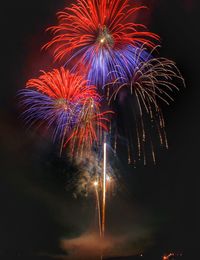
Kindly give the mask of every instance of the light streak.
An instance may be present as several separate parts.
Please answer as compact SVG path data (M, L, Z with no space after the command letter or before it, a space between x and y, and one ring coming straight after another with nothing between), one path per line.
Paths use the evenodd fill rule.
M108 144L104 143L104 149L103 166L103 188L102 195L103 193L102 202L102 237L106 236L105 235L105 223L106 207L106 159L107 153L106 155L107 149L107 145Z
M99 184L96 180L94 183L96 198L97 207L98 217L98 221L99 233L101 239L102 236L102 232L101 221L101 217L100 202L99 197L98 186Z

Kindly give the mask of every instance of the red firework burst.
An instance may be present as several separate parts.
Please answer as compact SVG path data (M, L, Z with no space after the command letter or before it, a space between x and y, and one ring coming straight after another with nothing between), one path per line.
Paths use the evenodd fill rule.
M51 72L46 72L42 71L43 74L37 79L31 79L27 82L26 87L29 88L33 88L60 102L66 100L64 101L70 102L74 104L78 102L80 104L85 102L85 99L89 97L95 100L101 99L99 98L101 97L97 94L95 86L87 86L88 82L81 75L73 74L61 67L60 69L55 69Z
M152 40L157 40L160 38L155 34L147 31L144 25L132 22L135 14L145 6L135 7L130 7L129 0L78 0L77 4L74 4L70 7L64 9L64 11L58 12L58 20L59 24L57 26L53 26L48 29L53 32L54 36L53 39L44 46L44 48L55 47L54 52L55 60L61 60L71 53L73 51L77 51L76 55L82 50L87 50L87 48L94 47L96 51L103 46L119 50L128 45L135 46L139 44L145 44L151 48L155 46Z
M36 89L32 92L23 92L23 97L26 97L26 113L27 117L30 121L41 120L47 121L47 124L55 128L54 131L55 135L59 135L61 142L61 150L64 143L70 145L71 149L71 155L74 156L74 148L76 148L76 154L80 155L80 151L86 148L89 151L93 144L102 140L103 134L104 131L108 131L107 123L109 122L107 115L113 112L107 111L100 114L100 105L101 97L96 91L96 86L87 86L87 81L83 77L76 74L73 74L61 67L60 69L55 69L51 72L45 72L37 79L32 79L27 82L27 88Z
M109 130L108 125L110 121L109 116L114 113L111 111L107 111L100 113L98 106L98 104L94 102L94 100L90 98L86 99L86 100L80 115L78 124L74 128L72 133L70 137L66 140L65 145L66 146L69 142L71 154L71 156L77 155L81 157L83 150L85 155L85 153L90 153L92 147L94 143L99 144L101 144L103 140L104 134L104 132L108 132Z

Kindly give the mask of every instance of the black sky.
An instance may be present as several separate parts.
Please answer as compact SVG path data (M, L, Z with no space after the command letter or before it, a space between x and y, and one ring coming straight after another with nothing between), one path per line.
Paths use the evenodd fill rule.
M88 211L89 203L82 200L74 201L65 188L66 182L65 173L70 170L65 160L58 158L56 147L45 137L31 132L27 132L19 118L19 112L16 95L17 91L25 86L25 82L31 77L38 75L38 70L48 68L53 66L51 58L45 53L40 51L41 46L48 40L48 34L44 32L47 27L55 23L55 13L64 6L66 1L45 0L25 1L4 1L1 5L1 41L4 45L1 50L1 84L0 107L0 160L1 164L0 175L0 203L1 207L0 220L0 255L21 252L59 252L58 242L61 236L71 236L84 230L85 226L89 225L88 221L90 217ZM200 121L199 117L200 107L200 77L199 72L200 50L200 33L199 29L200 19L198 1L164 0L158 1L143 1L150 7L151 17L149 24L150 30L160 35L162 40L161 54L176 61L186 81L187 89L180 88L180 93L175 95L175 102L170 107L162 106L167 125L166 129L168 136L170 149L166 152L161 152L158 157L158 162L156 166L140 166L135 169L124 164L124 177L127 184L128 195L118 196L116 204L128 200L129 206L136 204L141 209L151 213L151 226L155 229L153 250L159 249L167 250L172 248L195 252L198 247L198 235L197 228L199 223L197 215L199 200L199 179ZM119 224L118 209L114 208L115 215L111 213L112 220ZM79 220L80 216L84 219L82 224ZM128 210L125 215L129 215Z

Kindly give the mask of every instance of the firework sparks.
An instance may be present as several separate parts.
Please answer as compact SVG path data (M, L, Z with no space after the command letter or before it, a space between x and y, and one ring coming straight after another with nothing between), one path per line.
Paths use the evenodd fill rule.
M128 75L129 80L127 82L127 72L126 75L121 74L119 80L116 80L113 89L109 91L111 94L109 100L110 105L115 99L119 100L121 95L128 96L132 95L133 115L135 119L135 124L138 155L139 159L143 156L144 165L146 162L145 146L148 142L151 149L151 155L155 164L155 152L151 136L151 130L147 127L145 117L153 127L154 131L156 130L160 144L168 148L165 130L165 124L161 109L159 105L159 99L168 105L169 105L170 101L174 101L170 94L175 90L180 90L173 81L181 81L181 84L185 85L184 81L175 63L169 59L163 58L153 58L151 52L145 61L141 61L140 56L144 50L140 49L134 58L137 64L132 73ZM130 141L128 147L128 158L129 164L132 160L131 155L132 149L132 137L128 137Z
M84 107L81 112L80 115L79 120L77 124L73 129L72 133L69 137L65 143L65 145L70 144L71 155L72 154L74 154L74 156L78 156L82 157L82 155L90 154L93 146L96 142L97 146L101 144L103 137L105 131L109 132L108 124L110 121L108 118L109 114L110 115L114 113L111 111L106 111L101 113L98 108L98 104L99 103L95 104L94 100L89 98L85 100Z
M74 161L76 168L79 169L70 179L68 184L68 188L74 192L75 197L80 196L78 195L88 197L89 195L94 193L94 184L98 182L98 188L100 200L101 200L102 196L100 194L102 191L102 186L103 180L102 182L103 170L103 160L101 150L100 148L97 150L87 154L86 153L84 157L76 157ZM113 194L114 196L116 187L115 184L118 183L117 175L117 171L111 166L109 162L107 162L107 186L108 186L112 196ZM108 180L108 176L110 180L109 182Z
M53 129L53 140L61 140L61 148L64 141L73 132L76 125L80 124L81 120L84 120L83 116L91 105L99 106L100 95L99 97L94 86L88 86L86 80L76 74L72 74L63 68L59 68L47 73L45 72L37 79L32 79L27 82L27 89L20 91L21 102L25 110L23 114L26 122L29 126L36 125L40 126L41 124ZM88 100L92 100L89 103Z
M124 67L132 68L135 64L134 60L129 58L133 55L137 46L145 43L148 47L152 48L156 45L152 41L160 39L157 35L146 30L145 26L134 22L136 13L145 8L144 6L136 7L131 7L128 0L86 0L84 1L78 0L78 2L58 13L58 25L49 28L52 32L54 36L53 39L44 46L45 49L53 47L55 60L63 61L68 63L78 57L79 61L78 64L81 64L81 72L83 69L83 63L86 68L88 79L96 85L102 87L107 81L108 74L118 65Z
M100 238L102 237L102 233L101 218L101 210L100 205L99 190L98 192L99 185L98 181L96 181L93 183L95 190L96 201L97 207L98 218L98 222L99 234Z
M152 135L156 134L156 140L163 146L168 147L165 129L165 123L159 103L161 100L168 105L173 99L170 93L178 89L176 82L184 81L174 62L165 58L154 58L153 53L158 47L159 36L148 31L144 25L135 22L137 13L146 7L142 6L137 7L130 5L131 0L76 0L78 2L58 13L58 25L48 28L53 34L53 39L42 48L54 50L53 54L55 61L62 62L63 66L59 69L55 69L51 72L43 72L39 78L29 80L25 89L19 93L24 110L22 114L28 126L45 127L52 132L53 140L60 144L60 153L64 147L68 147L69 155L81 168L85 161L84 171L81 176L76 182L80 193L86 195L92 191L93 197L95 191L96 204L98 216L99 237L106 239L105 233L106 225L106 201L114 179L109 170L109 163L107 159L107 140L105 133L109 133L111 144L114 139L114 153L116 153L122 122L116 118L112 120L113 111L117 111L116 114L123 114L124 127L125 131L121 135L127 146L129 164L141 159L146 164L148 156L146 152L147 146L154 164L156 160L156 154ZM71 72L67 70L70 66ZM106 110L109 105L111 109ZM103 249L101 253L103 258Z

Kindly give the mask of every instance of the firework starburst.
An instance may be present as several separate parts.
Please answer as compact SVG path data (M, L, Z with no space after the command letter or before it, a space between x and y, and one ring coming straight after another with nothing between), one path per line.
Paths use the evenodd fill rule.
M135 64L134 60L130 57L135 54L135 47L137 47L144 44L152 49L155 46L154 41L160 38L155 34L147 31L144 25L136 23L135 19L137 12L146 7L143 6L137 7L132 7L129 0L78 0L76 5L75 3L70 7L65 8L64 11L58 12L58 25L49 28L52 32L54 36L52 40L45 45L44 48L49 48L53 47L55 60L61 61L65 64L73 60L75 61L74 69L83 70L83 65L84 65L88 79L94 84L101 88L109 79L108 76L109 72L114 70L119 65L122 69L126 67L130 70ZM77 59L79 60L77 65Z

